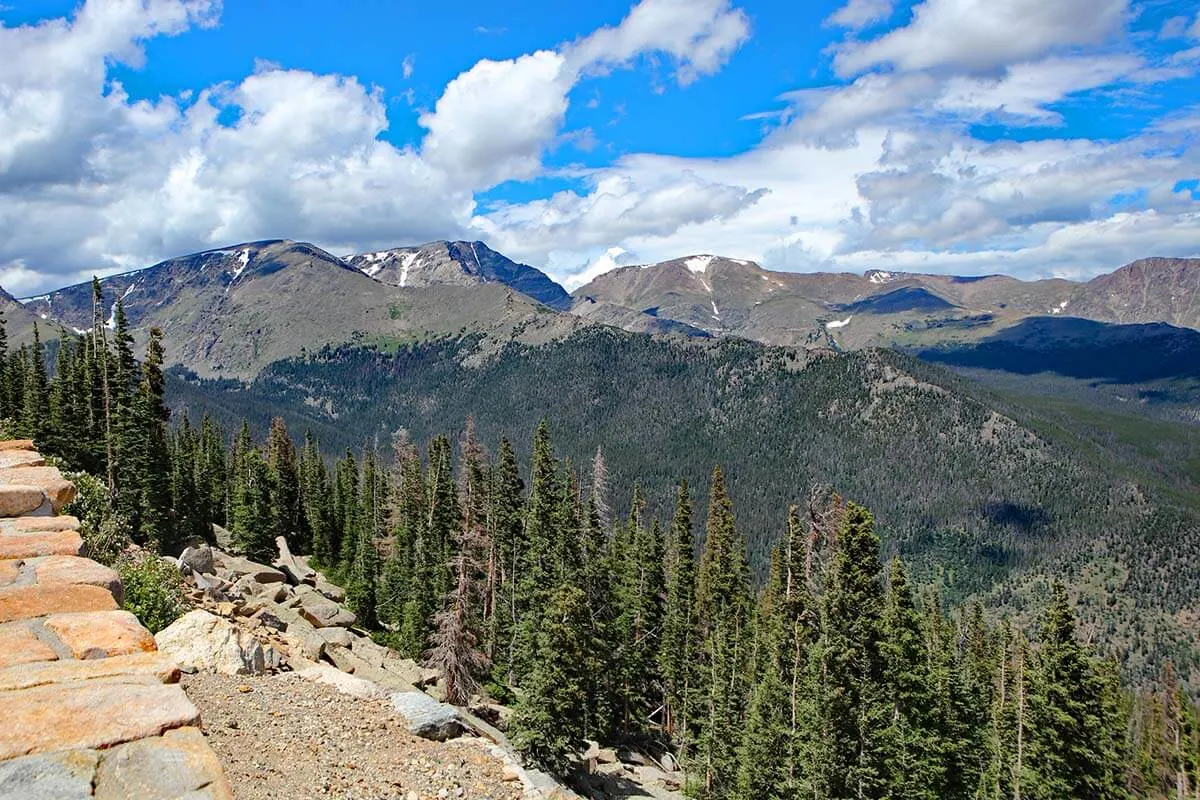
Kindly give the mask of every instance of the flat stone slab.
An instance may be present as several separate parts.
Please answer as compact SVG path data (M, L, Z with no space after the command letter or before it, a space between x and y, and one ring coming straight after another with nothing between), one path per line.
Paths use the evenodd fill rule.
M0 587L0 623L45 616L49 614L80 611L99 611L116 610L117 604L113 596L107 589L89 585L45 585Z
M78 531L81 525L80 521L75 516L37 516L35 517L21 517L0 519L0 533L21 532L64 531L62 530Z
M77 659L95 659L141 652L151 652L157 650L154 638L132 613L123 610L98 612L81 612L50 615L44 622L45 628L56 635Z
M200 715L179 686L158 684L86 683L72 686L43 686L14 692L0 692L0 718L7 723L0 728L0 759L56 750L87 748L104 748L150 736L156 736L168 729L198 725Z
M232 798L232 792L216 756L208 746L200 730L192 726L165 732L162 736L129 743L105 752L96 772L94 796L95 800L125 800L132 797L141 800L173 800L184 797L192 797L191 792L208 791L200 796L215 798Z
M218 570L218 575L222 572L228 573L235 580L244 576L248 576L261 584L286 582L286 576L282 571L244 558L223 553L214 553L214 563Z
M119 576L114 570L95 561L77 556L63 555L53 555L33 559L27 562L33 567L37 583L41 585L62 584L84 584L102 587L110 591L119 605L123 598L123 589Z
M17 450L35 450L35 446L32 439L11 439L0 441L0 451Z
M20 664L53 661L58 658L56 652L25 625L21 623L0 624L0 669Z
M302 596L301 603L297 610L301 616L316 628L333 627L350 627L356 620L356 614L314 592Z
M0 763L0 800L87 800L92 797L93 781L100 756L95 750L86 749L27 756Z
M41 507L46 500L46 496L40 487L32 485L0 484L0 516L7 517L15 517L35 511Z
M170 656L156 652L140 652L132 654L84 661L64 660L48 663L29 663L0 669L0 692L9 692L53 684L71 684L92 680L122 680L132 682L153 682L170 684L177 683L181 677L178 664Z
M39 453L34 451L18 450L9 450L5 451L0 451L0 469L24 466L44 466L45 462L44 457Z
M14 532L0 531L0 558L11 559L29 558L56 555L77 555L82 549L82 539L75 530L49 530L45 531ZM57 519L52 517L43 518L20 518L23 519Z
M409 731L413 734L437 741L441 741L458 736L465 730L456 708L439 702L419 690L392 693L391 698L393 707L407 722Z
M24 562L18 559L10 559L6 560L0 560L0 587L11 585L17 581L21 568Z
M76 488L72 482L65 479L56 467L39 466L35 467L16 467L0 470L0 483L39 487L50 500L55 514L76 497Z

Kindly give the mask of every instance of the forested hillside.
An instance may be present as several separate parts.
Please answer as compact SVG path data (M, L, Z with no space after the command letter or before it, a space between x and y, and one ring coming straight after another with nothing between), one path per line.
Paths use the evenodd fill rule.
M1183 664L1194 658L1195 568L1199 543L1185 532L1198 528L1194 509L1174 507L1103 459L1076 448L1065 430L1048 431L1066 442L1041 437L971 397L971 385L938 368L889 351L811 355L734 340L676 343L604 329L591 329L542 348L511 347L495 359L476 358L470 341L401 348L392 355L365 349L339 349L272 365L249 387L174 379L170 383L169 404L196 417L206 412L230 426L246 416L261 436L273 415L281 412L292 430L312 429L330 453L377 443L382 448L401 427L418 443L473 419L483 440L510 439L521 454L538 419L547 419L563 454L579 468L602 446L619 497L639 481L653 514L668 508L676 479L702 482L714 462L729 466L729 486L756 576L765 579L770 549L782 533L781 512L812 486L828 485L874 509L885 553L905 556L917 580L938 585L953 599L980 592L1017 610L1036 607L1045 600L1049 573L1093 588L1104 564L1104 585L1121 591L1127 605L1112 610L1098 593L1083 611L1092 625L1103 623L1115 648L1129 651L1140 675L1153 673L1151 660L1170 652Z

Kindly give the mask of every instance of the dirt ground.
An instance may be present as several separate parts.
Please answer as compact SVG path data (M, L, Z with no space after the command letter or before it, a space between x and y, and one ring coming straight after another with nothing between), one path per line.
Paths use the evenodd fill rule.
M231 677L200 673L182 678L187 694L201 712L204 732L224 767L237 800L303 800L321 798L353 800L437 800L441 798L468 798L472 800L520 800L523 796L522 783L505 774L503 763L477 743L464 739L438 743L410 735L384 700L361 700L291 674Z

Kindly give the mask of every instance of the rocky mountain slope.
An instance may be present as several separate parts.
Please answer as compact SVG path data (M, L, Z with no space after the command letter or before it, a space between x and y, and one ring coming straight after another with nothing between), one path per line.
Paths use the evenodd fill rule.
M772 344L808 345L825 342L847 348L974 341L1032 317L1079 317L1105 323L1163 323L1200 329L1200 259L1144 259L1083 284L1060 279L1022 281L1002 275L963 277L870 271L862 276L848 273L793 273L768 271L752 262L703 254L644 266L623 267L605 274L574 292L575 308L592 319L637 330L638 315L677 321L716 335L737 335Z
M34 323L40 320L20 301L0 287L0 311L3 315L9 340L14 346L32 340ZM48 330L44 335L52 335Z
M170 259L148 268L102 279L103 307L93 310L91 284L80 284L24 301L29 311L72 328L89 328L96 312L112 327L117 298L122 301L132 330L140 337L154 325L163 330L168 363L185 365L200 374L248 378L273 361L349 341L390 348L415 340L477 332L491 333L498 344L515 337L525 341L544 341L581 323L497 282L472 285L437 283L411 287L390 286L371 277L337 257L306 243L272 239Z
M479 242L463 242L437 241L417 246L397 248L347 257L346 262L381 282L400 287L447 285L465 286L496 282L501 283L554 309L564 311L571 307L571 299L564 289L539 270L524 264L517 263Z

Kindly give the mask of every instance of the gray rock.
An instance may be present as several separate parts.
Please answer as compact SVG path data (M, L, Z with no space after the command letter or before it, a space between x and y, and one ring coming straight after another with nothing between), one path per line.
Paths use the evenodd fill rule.
M224 577L228 576L230 580L236 580L244 576L251 577L260 584L278 583L286 581L286 577L282 571L238 556L234 556L222 553L214 553L214 564L218 569L218 573Z
M21 757L0 763L0 800L89 800L92 795L92 784L100 754L92 750L75 750Z
M315 584L317 580L317 573L306 564L302 563L293 556L284 537L278 536L275 541L280 554L274 563L286 576L289 582L295 585L306 584Z
M212 526L214 540L221 549L228 550L232 545L232 536L231 532L221 526L214 523Z
M337 603L344 602L346 596L344 590L340 587L322 580L318 580L315 585L316 591L331 600Z
M393 692L391 699L394 709L405 719L410 733L436 741L443 741L461 735L465 729L457 710L446 704L437 701L420 691Z
M351 648L356 637L344 628L338 627L324 628L316 629L315 633L328 643L327 644L345 648Z
M301 603L298 609L300 615L316 628L333 627L333 626L346 627L353 625L356 620L355 614L334 603L315 594L301 595Z
M206 546L185 548L179 557L179 564L181 568L186 567L194 574L215 574L214 558L212 549Z

